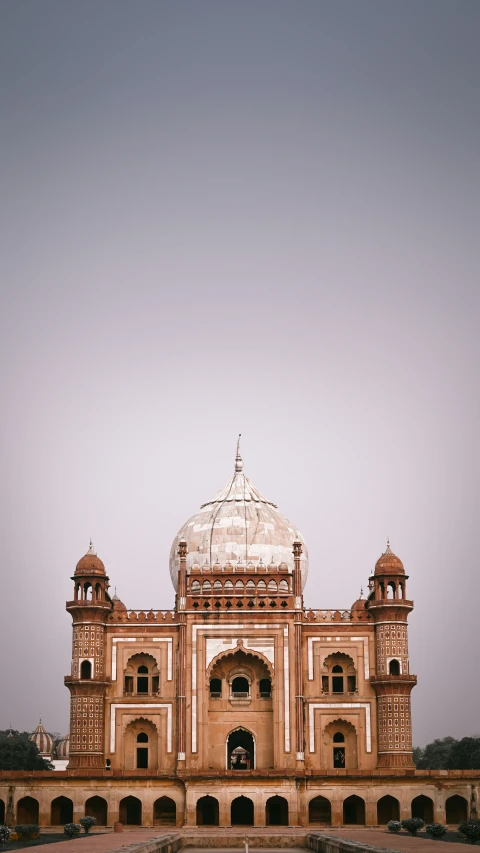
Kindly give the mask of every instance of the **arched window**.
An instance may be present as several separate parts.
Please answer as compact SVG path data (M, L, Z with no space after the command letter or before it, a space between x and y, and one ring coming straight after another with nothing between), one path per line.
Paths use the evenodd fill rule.
M137 769L148 769L148 746L145 745L148 744L148 735L144 732L140 732L137 736L137 744L142 744L142 746L137 746Z
M253 580L249 579L246 584L246 589L247 593L252 594L254 593L255 589L255 584Z
M322 673L322 692L326 694L329 693L355 693L357 688L355 665L353 659L344 653L335 653L328 656L324 662Z
M222 688L222 684L221 679L217 678L210 678L210 698L221 698Z
M261 579L260 579L257 584L257 591L260 592L266 592L266 584L265 580Z
M271 680L268 678L261 678L259 684L260 694L260 698L271 698Z
M214 592L219 593L221 593L222 589L222 585L221 581L217 579L216 581L215 579L213 586Z
M236 581L235 586L235 590L238 594L239 593L243 594L244 590L244 585L243 581L239 579L239 580Z
M268 588L269 592L276 592L277 590L277 584L275 580L271 579L268 583Z
M396 586L394 582L390 581L387 586L387 598L391 600L391 599L395 599L396 590Z
M83 660L81 664L80 673L80 679L85 680L91 679L92 675L92 663L88 660Z
M126 695L140 694L141 695L158 694L160 685L158 668L156 660L150 654L137 654L130 659L125 670L124 683L124 691Z
M332 693L344 693L344 687L343 668L338 664L332 667Z
M84 600L91 601L93 596L93 590L92 585L88 582L84 584Z
M250 694L250 686L249 682L247 678L243 676L238 676L232 679L231 686L231 694L233 698L248 698Z
M200 586L200 582L196 579L192 581L191 586L191 591L193 595L198 595L200 592L201 587Z
M288 592L289 586L288 588L288 583L286 579L282 579L279 584L279 590L282 592Z
M212 591L212 586L210 580L206 579L208 580L204 580L202 590L204 594L208 594Z
M333 735L333 741L334 745L333 750L333 764L334 768L345 768L345 745L339 746L339 744L345 744L345 735L341 732L335 732Z
M233 583L231 579L227 579L225 582L224 587L225 592L229 592L233 591Z
M400 664L398 660L397 659L393 659L389 661L389 673L390 675L397 676L401 674L400 671Z

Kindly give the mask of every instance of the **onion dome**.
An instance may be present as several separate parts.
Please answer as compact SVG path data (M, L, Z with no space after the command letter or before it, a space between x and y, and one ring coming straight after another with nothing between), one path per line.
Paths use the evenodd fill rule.
M390 575L399 573L404 574L404 567L402 562L391 550L389 541L387 538L387 547L386 549L377 561L375 568L375 575L383 574Z
M264 497L243 472L243 463L238 444L233 475L211 500L203 504L198 512L185 523L178 533L172 545L170 556L170 571L173 584L177 590L179 564L178 545L183 538L187 544L187 573L195 563L203 565L206 561L216 568L229 562L235 565L252 563L256 567L260 564L286 564L290 572L294 569L293 541L300 541L303 546L301 558L302 588L305 584L308 568L308 552L302 536L294 524L278 511L278 506Z
M101 575L105 575L105 566L95 553L91 539L90 541L90 545L86 554L78 561L75 571L75 576L82 575L89 575L94 574Z
M353 604L351 608L352 611L362 611L365 609L366 605L366 601L363 596L363 587L360 592L360 596Z
M64 760L69 758L69 734L68 734L60 740L57 744L57 749L56 747L57 755L58 760Z
M35 743L38 748L40 755L44 758L51 759L54 747L54 741L52 737L45 729L40 718L39 724L36 728L30 735L30 739Z

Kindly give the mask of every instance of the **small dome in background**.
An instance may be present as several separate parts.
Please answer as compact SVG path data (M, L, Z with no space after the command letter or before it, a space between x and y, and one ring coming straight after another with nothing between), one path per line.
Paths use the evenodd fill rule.
M387 542L387 547L386 549L377 561L375 568L375 574L396 574L400 573L404 574L404 567L402 561L391 551L389 539Z
M68 734L60 740L57 744L56 750L57 754L57 759L64 760L69 758L69 734Z
M102 561L98 557L93 547L92 541L90 539L90 546L88 552L78 561L75 571L75 576L97 574L105 575L105 567Z
M127 609L124 603L120 600L115 591L115 593L112 598L113 608L114 612L126 612Z
M30 738L36 745L39 751L40 755L44 758L50 759L52 756L54 748L54 742L53 738L45 729L40 718L39 724L34 731L30 734Z

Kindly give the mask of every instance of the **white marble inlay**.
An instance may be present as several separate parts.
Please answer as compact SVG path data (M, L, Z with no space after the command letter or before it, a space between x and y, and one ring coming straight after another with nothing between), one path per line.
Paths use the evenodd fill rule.
M212 660L221 652L236 648L239 639L242 639L244 648L258 652L268 659L274 667L274 638L239 638L235 636L227 639L215 638L206 638L206 667L208 667Z
M143 635L139 637L112 637L112 656L111 677L112 681L117 681L117 644L123 642L135 642L139 641L147 644L150 642L167 642L167 680L171 681L173 677L172 659L173 657L173 637L151 637L147 635Z
M284 687L285 717L285 752L290 752L290 700L289 677L289 638L288 636L289 632L288 625L284 629Z
M366 717L366 728L365 732L366 742L366 752L371 753L371 707L369 703L356 703L315 703L309 704L309 730L310 750L311 754L315 749L314 711L318 709L336 709L340 710L351 709L364 709Z
M116 734L116 709L126 709L134 711L149 709L167 709L167 752L172 752L172 705L164 703L145 703L138 705L124 703L120 704L111 704L110 735L110 752L115 754Z
M310 681L314 679L313 643L325 641L331 642L334 638L330 636L328 637L308 637L307 642L308 679ZM334 639L338 642L342 642L348 640L348 639L353 642L363 642L364 650L364 677L367 682L369 679L369 654L368 639L367 635L362 637L346 637L342 638L338 637Z

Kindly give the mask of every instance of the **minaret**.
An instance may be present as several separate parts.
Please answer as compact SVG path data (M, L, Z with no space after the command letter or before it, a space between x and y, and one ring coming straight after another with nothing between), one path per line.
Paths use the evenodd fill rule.
M82 768L104 768L104 702L106 689L109 683L105 673L104 650L104 630L107 617L113 607L108 592L108 580L103 562L96 556L91 540L88 552L78 563L73 577L74 585L74 600L65 604L73 619L72 671L70 676L65 677L65 684L69 688L71 696L69 769Z
M370 580L371 593L368 600L367 606L375 621L376 664L375 675L370 679L377 695L378 745L378 767L413 767L410 693L417 681L416 676L409 673L407 617L413 607L413 602L406 598L406 577L402 561L392 552L387 539L387 548L377 562L374 573Z

